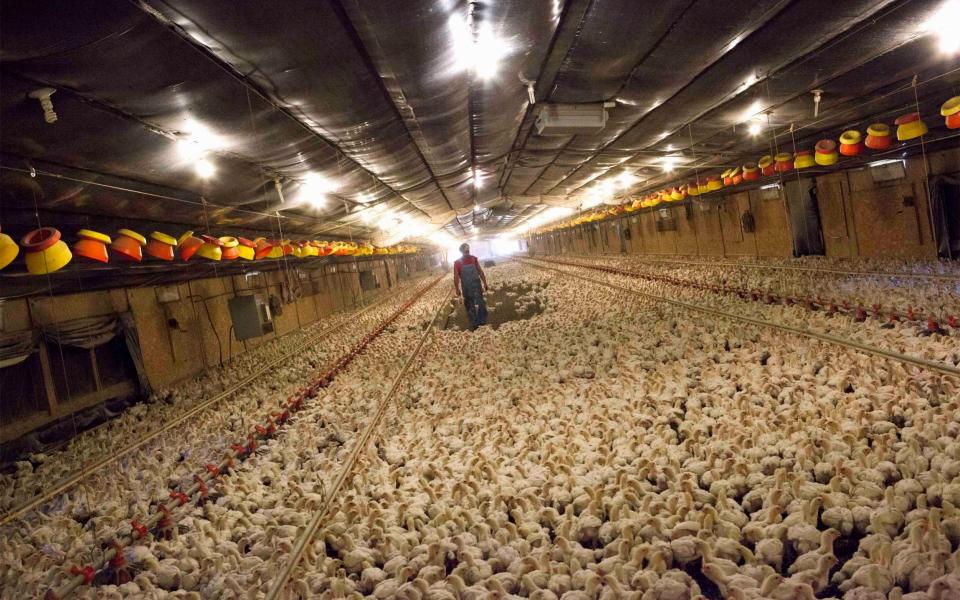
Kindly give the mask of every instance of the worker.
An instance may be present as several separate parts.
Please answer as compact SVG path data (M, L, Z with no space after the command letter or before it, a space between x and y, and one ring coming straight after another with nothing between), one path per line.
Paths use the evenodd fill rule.
M458 298L461 294L461 287L471 331L487 323L487 310L483 294L487 289L487 282L478 259L470 253L470 246L465 243L458 247L463 256L454 262L454 284L455 292Z

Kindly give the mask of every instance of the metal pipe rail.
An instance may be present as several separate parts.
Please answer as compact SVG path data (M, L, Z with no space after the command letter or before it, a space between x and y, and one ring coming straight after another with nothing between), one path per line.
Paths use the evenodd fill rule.
M44 596L45 600L59 600L67 597L79 587L93 582L96 574L113 565L114 559L122 552L122 548L133 544L165 519L169 519L176 508L195 502L206 496L206 484L234 465L236 460L244 460L251 455L258 441L271 437L277 433L276 423L268 415L268 421L271 427L262 433L255 431L248 440L248 446L232 445L218 466L208 465L204 472L195 476L194 484L185 491L170 491L170 500L160 502L157 511L143 523L133 522L132 532L116 541L112 548L105 551L97 566L71 567L72 578L58 588L49 588ZM357 343L352 350L340 358L320 376L288 399L285 412L289 413L298 410L304 400L315 396L319 389L329 384L335 374L344 368L383 331L444 278L440 275L418 291L397 310ZM278 422L283 425L288 417ZM171 522L164 525L168 527L175 525Z
M951 282L960 282L960 274L954 275L900 272L892 271L858 271L828 268L821 268L792 265L774 265L768 264L722 261L675 260L663 258L649 258L650 255L640 254L625 255L643 262L679 265L706 266L726 266L730 267L808 272L819 274L827 273L839 275L862 277L893 277L937 280ZM574 253L562 255L584 258L614 258L614 255L603 255ZM624 255L615 255L619 257Z
M594 265L556 259L540 259L551 263L587 268L686 287L720 293L735 294L744 300L764 301L768 304L784 302L789 305L806 306L809 310L825 309L833 313L842 313L861 320L866 320L872 312L874 318L882 319L880 305L874 305L869 310L858 303L855 307L849 301L843 300L838 303L836 300L824 301L818 295L816 299L808 297L804 299L778 295L767 290L742 288L715 284L705 284L694 281L663 275L655 275L622 268ZM921 322L926 314L929 328L938 329L940 323L947 323L954 328L960 328L960 320L953 314L934 316L927 311L909 306L906 313L902 316L895 310L889 314L889 320L904 320L914 322Z
M889 351L831 335L793 326L774 323L750 317L725 312L633 289L552 267L541 265L529 259L521 259L521 262L537 268L549 270L621 291L663 302L689 310L732 320L746 322L754 325L783 331L849 348L864 353L914 366L949 376L960 377L960 368L924 359ZM577 265L581 268L593 268L588 266Z
M310 339L279 358L267 364L230 388L225 390L136 441L129 444L79 471L50 489L0 516L0 526L20 517L72 488L81 481L142 447L157 437L234 394L285 361L317 343L323 338L346 325L350 320L345 318L342 322L327 328L310 337ZM403 292L399 292L378 299L371 304L354 313L354 317L361 315L391 299L395 298Z
M435 330L434 326L438 317L446 306L451 291L447 291L434 314L433 318L416 346L406 360L399 373L381 400L375 413L351 451L343 467L306 528L296 541L289 559L265 596L265 600L276 600L289 580L296 565L300 562L308 545L316 534L322 522L334 506L334 500L343 485L350 476L360 454L368 445L372 436L380 424L394 394L428 339Z

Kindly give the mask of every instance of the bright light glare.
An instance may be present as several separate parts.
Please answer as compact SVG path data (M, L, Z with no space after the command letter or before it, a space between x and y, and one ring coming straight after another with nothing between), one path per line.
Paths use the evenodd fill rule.
M297 196L299 202L309 204L318 208L326 205L326 198L327 194L336 191L337 187L333 182L316 173L308 173L304 178Z
M663 170L668 173L673 172L676 166L676 158L668 156L661 158L661 162Z
M184 127L186 136L177 140L177 150L184 159L192 162L201 159L209 152L222 148L224 145L223 140L215 134L207 127L192 119L188 119Z
M475 189L480 189L483 184L483 173L479 171L475 167L471 169L472 176L472 181Z
M503 236L499 236L491 240L492 249L495 256L508 256L518 252L520 248L518 240L512 237Z
M575 210L567 207L550 207L538 213L525 221L513 230L514 235L519 236L530 230L534 229L560 219L567 217L575 212Z
M200 159L195 162L195 168L197 173L200 177L205 179L209 178L213 176L216 170L213 164L209 161L205 159Z
M762 130L762 124L756 121L752 121L748 127L748 132L751 136L755 136L760 134Z
M629 188L637 181L637 177L633 174L628 172L622 172L618 178L618 184L620 188L625 189Z
M952 54L960 50L960 0L947 0L941 7L924 25L926 32L937 35L939 48L945 54Z
M472 71L478 78L486 80L494 77L499 69L500 63L513 49L507 41L497 37L487 23L481 24L475 37L466 20L453 15L448 22L449 29L453 40L453 47L456 63L459 69Z
M391 215L385 215L379 219L377 225L380 229L388 232L392 232L400 226L401 220Z
M192 162L198 160L206 153L201 149L199 145L190 140L184 139L179 139L176 144L178 152L183 159Z
M763 107L762 103L758 100L752 103L743 113L741 119L745 121L751 119L755 116L762 111Z
M604 199L602 190L593 189L581 203L581 209L589 209L603 203Z
M867 167L878 167L890 164L899 163L903 163L905 167L905 161L902 159L884 159L882 160L874 161L866 164Z

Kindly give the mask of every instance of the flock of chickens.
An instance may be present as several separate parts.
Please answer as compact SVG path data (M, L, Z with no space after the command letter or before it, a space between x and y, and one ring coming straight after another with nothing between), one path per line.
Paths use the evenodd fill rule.
M428 328L436 311L448 311L449 280L429 291L256 452L221 478L203 503L181 507L172 532L124 549L125 567L103 571L76 596L94 598L264 598L292 557L306 525L324 501L379 405L387 401L384 419L363 448L330 514L293 569L280 597L449 599L490 598L693 600L700 599L956 600L960 589L960 380L774 329L701 314L529 265L512 263L489 269L491 285L530 288L523 300L538 309L533 317L470 333ZM380 306L340 318L341 327L234 397L178 427L36 511L0 528L0 598L36 597L70 577L69 566L90 564L138 518L248 432L257 417L275 409L304 380L344 353L410 296L404 289ZM638 279L562 265L562 270L771 322L823 328L835 335L953 365L960 363L960 330L924 335L923 322L871 320L749 299L652 278ZM5 510L80 467L85 458L122 445L250 373L251 366L281 355L311 336L309 331L272 343L220 372L160 394L152 402L76 439L65 452L29 459L15 476L3 479ZM727 266L689 268L616 259L579 260L584 264L613 264L652 275L704 281L738 281L786 295L846 294L856 301L922 306L945 314L957 307L957 284L909 282L883 277L859 277L837 282L799 272L760 273ZM383 396L423 335L429 339L392 399Z

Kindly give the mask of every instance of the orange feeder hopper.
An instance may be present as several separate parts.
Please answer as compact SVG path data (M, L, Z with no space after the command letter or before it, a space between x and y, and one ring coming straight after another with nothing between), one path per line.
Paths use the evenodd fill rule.
M892 146L892 134L889 126L883 123L873 123L867 129L867 134L864 145L873 150L886 150Z
M942 104L940 114L945 117L945 124L948 129L956 129L960 128L960 96L954 96Z
M783 152L777 154L774 158L775 161L774 170L779 173L784 173L793 169L793 157L791 153L787 152Z
M856 130L848 130L843 132L839 138L840 144L839 149L839 153L844 156L855 156L861 154L864 147L861 141L861 133Z
M774 158L770 155L764 155L758 162L758 166L761 171L762 175L766 176L770 176L774 174Z
M178 240L178 247L181 260L185 261L189 261L192 257L203 244L203 241L199 238L194 236L192 231L185 231Z
M108 247L112 242L111 238L104 234L95 231L84 229L77 231L77 235L80 239L74 244L73 251L76 256L97 262L103 263L107 263L109 259Z
M146 244L146 239L138 233L128 229L120 229L117 236L113 241L111 245L111 249L122 258L128 260L141 263L143 255L143 248Z
M167 261L172 261L174 258L174 250L178 243L177 239L158 231L154 231L150 235L146 245L145 251L147 255L160 260Z

